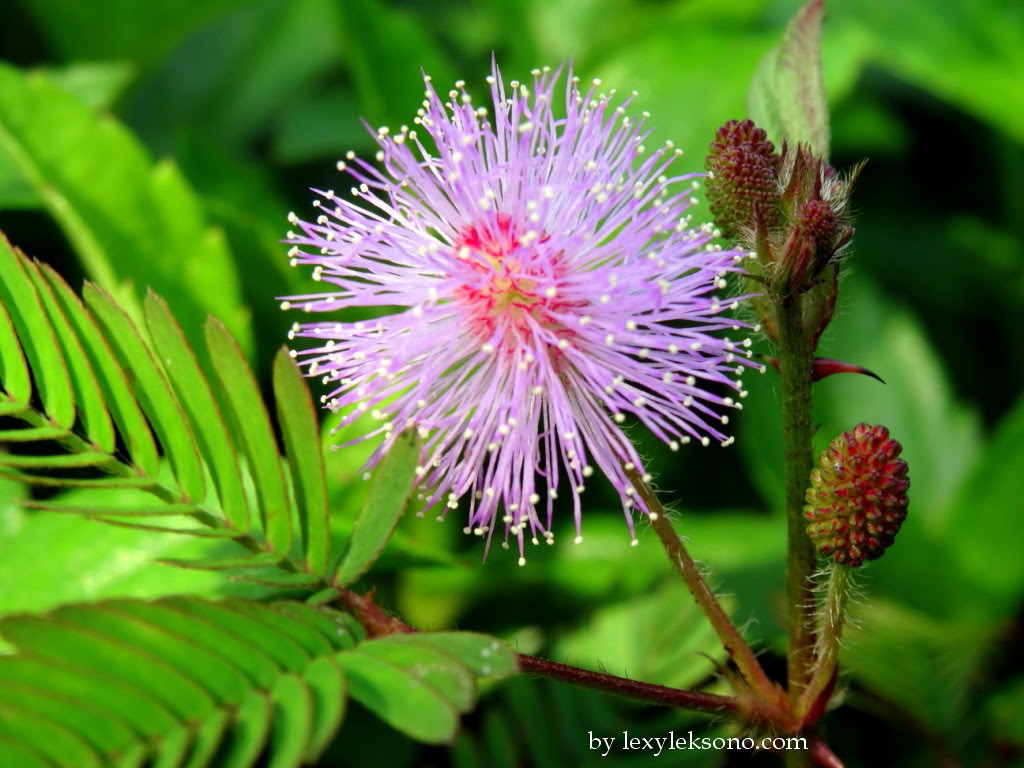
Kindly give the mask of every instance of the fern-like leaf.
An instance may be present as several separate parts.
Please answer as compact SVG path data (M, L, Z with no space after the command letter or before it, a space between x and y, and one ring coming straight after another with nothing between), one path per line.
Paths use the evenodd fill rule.
M150 292L144 303L145 326L140 328L109 294L87 282L82 301L52 269L32 261L0 239L0 444L0 473L35 485L92 487L131 486L148 490L155 503L127 508L61 505L59 497L37 507L82 514L117 525L235 540L244 550L218 558L169 562L184 567L232 571L236 577L280 587L337 590L362 575L380 553L410 495L419 449L413 438L404 442L385 462L351 540L341 552L332 552L324 466L316 414L308 389L286 350L281 349L274 361L273 381L276 409L268 407L240 348L223 325L211 317L206 324L205 350L196 353L164 300ZM276 413L287 451L279 449L271 413ZM203 375L206 368L215 371L214 382Z
M0 659L0 744L7 768L26 766L137 766L148 760L155 765L247 767L262 759L281 768L314 762L335 735L344 715L348 694L407 734L435 744L452 741L459 715L474 704L482 659L491 675L508 675L515 670L514 654L506 646L484 636L457 633L365 640L362 628L344 612L295 602L216 601L180 596L152 602L122 599L87 605L64 606L45 616L11 616L0 620L0 633L17 651Z

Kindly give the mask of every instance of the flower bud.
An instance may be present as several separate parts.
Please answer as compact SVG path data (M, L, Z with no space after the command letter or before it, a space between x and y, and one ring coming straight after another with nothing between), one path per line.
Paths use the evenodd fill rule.
M811 474L811 484L806 493L805 516L809 522L807 532L819 553L841 564L856 567L867 561L877 559L891 545L907 514L909 481L907 463L899 457L903 446L889 437L887 428L860 423L851 431L839 435L820 456L818 466Z
M764 217L763 226L767 228L778 224L779 191L777 180L781 159L764 131L748 119L743 121L731 120L718 130L706 161L706 168L710 172L706 187L711 212L717 225L725 237L733 240L740 239L745 230L755 230L757 216Z

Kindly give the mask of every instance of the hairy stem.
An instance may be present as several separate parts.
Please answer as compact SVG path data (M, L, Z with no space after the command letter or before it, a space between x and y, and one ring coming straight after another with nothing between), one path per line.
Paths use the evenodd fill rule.
M756 701L746 705L738 698L662 686L584 669L524 654L516 654L520 669L525 673L556 680L582 687L649 703L714 714L732 713L756 718L758 715ZM339 589L337 600L366 628L370 637L417 632L397 617L388 615L374 602L372 592L363 597L347 589Z
M743 707L737 698L695 691L677 689L583 669L519 653L517 658L522 672L573 684L578 686L664 706L670 706L689 710L714 714L741 714Z
M777 723L785 721L787 709L784 695L777 685L768 678L753 652L713 594L671 523L653 491L635 470L628 470L628 475L636 490L642 498L649 513L648 518L671 562L686 584L698 605L716 632L729 656L735 664L743 680L763 706L771 712L770 719Z
M782 394L782 423L785 466L785 504L788 526L787 594L788 606L788 685L791 695L799 695L807 685L813 661L814 639L814 596L811 578L816 566L815 552L805 530L806 523L803 512L813 462L811 442L813 432L812 419L812 377L813 349L804 328L800 297L786 296L778 301L776 309L779 320L779 371Z
M823 711L836 676L840 643L845 620L847 603L852 582L852 570L847 566L835 564L828 569L828 578L820 609L819 629L811 677L796 706L796 713L802 720L810 714L812 719L817 719Z

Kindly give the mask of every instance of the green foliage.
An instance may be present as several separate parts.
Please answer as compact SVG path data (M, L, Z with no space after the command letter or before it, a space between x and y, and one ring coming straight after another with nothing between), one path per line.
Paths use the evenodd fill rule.
M243 0L80 3L73 0L10 0L0 27L0 226L17 246L51 263L0 260L0 444L9 465L0 481L0 614L44 614L90 601L183 595L262 601L317 593L337 564L417 627L467 626L514 637L521 647L592 668L614 663L617 671L700 685L714 642L661 669L639 651L667 625L694 639L686 596L659 590L667 565L650 535L631 549L612 494L595 482L585 498L582 545L572 545L571 510L556 510L556 545L531 554L526 569L462 540L460 520L440 524L374 506L405 489L361 481L370 441L320 456L313 405L287 356L275 356L289 325L273 299L307 290L281 246L287 210L308 211L310 187L345 189L332 165L349 148L372 158L373 144L361 124L411 124L421 93L421 66L442 92L461 77L480 102L492 54L508 79L572 58L576 74L637 95L636 110L650 110L653 142L671 138L685 152L677 171L697 171L716 127L747 114L745 95L759 63L778 43L802 0L534 0L467 3L306 0L284 3ZM854 199L857 231L834 322L820 353L870 367L888 382L837 376L816 385L817 446L862 420L889 425L911 466L910 515L892 550L867 569L859 632L849 639L845 704L824 725L846 765L987 764L1024 749L1022 667L1014 646L1021 617L1021 405L1024 357L1016 353L1024 312L1024 159L1022 5L994 0L836 0L825 3L823 82L829 105L832 161L840 168L868 156ZM695 555L706 564L769 662L781 646L783 551L776 381L770 373L746 378L751 393L734 419L736 448L671 453L634 431ZM585 733L724 733L721 726L558 686L519 679L482 703L447 759L459 767L588 764ZM283 760L316 743L342 703L323 655L303 674L239 700L236 708L161 734L161 764L187 765L227 744L243 765L272 743ZM86 765L96 740L113 744L139 708L148 723L168 716L126 687L80 672L87 685L58 695L105 705L118 714L93 737L79 736L95 709L64 707L58 722L45 688L19 684L3 713ZM346 727L321 762L402 768L445 760L410 743L352 701L343 714ZM251 364L229 400L209 352L204 323L211 312L225 324ZM4 732L0 744L4 765L54 763ZM459 702L420 692L443 713L416 727L438 733ZM106 307L103 291L128 313L134 332L110 340L121 315ZM38 665L39 681L58 686L66 665ZM71 289L83 275L97 283L87 307ZM240 370L236 349L213 330L225 364ZM647 756L622 752L601 762L641 765ZM137 747L117 764L142 764L149 753ZM634 646L607 648L592 637L594 631ZM725 758L705 753L685 756L699 766ZM358 424L331 438L343 443L361 435ZM411 469L415 455L391 459ZM439 649L459 656L448 637Z
M487 676L512 674L516 665L508 648L490 638L468 634L426 635L405 643L398 639L366 640L362 627L346 614L327 608L313 608L298 602L213 601L182 597L156 601L120 600L63 607L47 615L14 615L0 619L0 632L14 647L14 652L0 658L0 735L7 754L18 755L13 765L138 765L149 759L155 764L250 766L264 753L272 766L296 766L314 761L332 739L344 716L348 696L421 740L443 742L453 738L459 715L474 704L481 657L490 660ZM451 644L453 652L437 650Z
M209 311L222 315L247 348L251 348L247 318L237 305L238 281L235 266L221 233L208 228L197 199L178 169L170 162L154 164L135 138L118 122L103 118L41 73L29 78L6 64L0 64L0 145L23 179L30 185L71 242L91 277L138 317L140 292L149 286L167 297L184 319L191 336ZM123 282L130 274L135 280L134 287Z
M324 464L319 448L319 430L309 392L285 349L274 360L274 386L287 454L282 457L261 392L236 342L218 321L207 322L207 339L218 386L211 386L168 305L152 291L143 304L149 340L110 296L88 283L83 305L52 269L29 260L1 241L0 288L7 310L0 311L0 402L5 416L21 425L4 430L5 443L41 447L42 452L0 451L1 473L25 483L115 489L126 484L151 497L126 506L117 494L29 503L34 509L74 514L158 533L199 536L235 546L233 552L162 561L186 569L234 572L236 577L262 584L313 590L320 606L376 561L410 494L420 447L412 437L387 456L348 544L332 566ZM347 614L298 602L214 601L180 598L151 602L128 600L66 605L46 615L9 615L0 620L0 635L11 648L1 659L0 738L21 765L136 765L149 758L159 765L251 765L265 752L275 767L315 761L339 728L348 694L414 738L439 743L453 739L460 718L475 702L477 678L495 679L515 672L515 659L506 645L482 635L456 634L364 642L364 629Z
M830 146L829 121L821 58L822 19L824 11L824 0L810 0L787 26L781 43L770 51L761 62L755 75L748 98L749 114L756 124L767 132L770 139L779 147L785 142L808 144L817 156L828 159Z

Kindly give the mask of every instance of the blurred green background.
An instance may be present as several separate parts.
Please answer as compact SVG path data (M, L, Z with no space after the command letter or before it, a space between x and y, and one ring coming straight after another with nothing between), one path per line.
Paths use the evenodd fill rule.
M532 67L573 59L577 73L638 94L637 109L650 110L657 137L684 147L684 169L699 170L716 126L743 115L752 72L800 4L789 0L406 0L149 0L0 0L0 229L26 252L56 265L76 286L87 277L128 298L150 285L165 296L192 335L208 311L227 322L263 376L291 321L274 299L309 286L305 276L287 268L283 238L286 212L310 213L311 187L342 186L333 162L348 150L373 151L363 125L410 123L422 95L421 68L442 87L462 77L479 93L493 53L506 78L525 78ZM826 736L847 765L1015 765L1024 753L1024 662L1020 656L1024 549L1024 3L998 0L836 0L828 5L823 62L832 112L833 162L839 169L869 157L854 198L859 226L835 318L820 353L870 367L888 382L840 376L816 385L819 446L860 421L885 424L904 445L912 479L910 515L893 549L865 571L847 651L844 704L825 721ZM649 534L633 549L611 493L594 484L580 546L571 546L571 515L560 516L555 547L530 552L526 569L499 549L481 566L479 542L461 535L462 522L406 519L373 578L385 602L415 626L473 629L512 637L524 651L650 681L714 688L714 641ZM770 374L749 377L751 394L736 419L737 445L670 453L635 431L682 530L775 672L781 673L784 548L776 382ZM775 765L776 757L735 753L654 755L588 752L586 734L729 734L728 725L539 682L517 680L496 690L471 717L453 750L428 749L406 741L366 714L353 712L324 765L441 766L682 765ZM217 576L151 565L150 558L209 546L21 510L13 502L28 490L0 484L0 612L42 610L58 603L110 595L223 594L241 589ZM363 487L355 483L365 447L330 455L338 536L349 527Z

